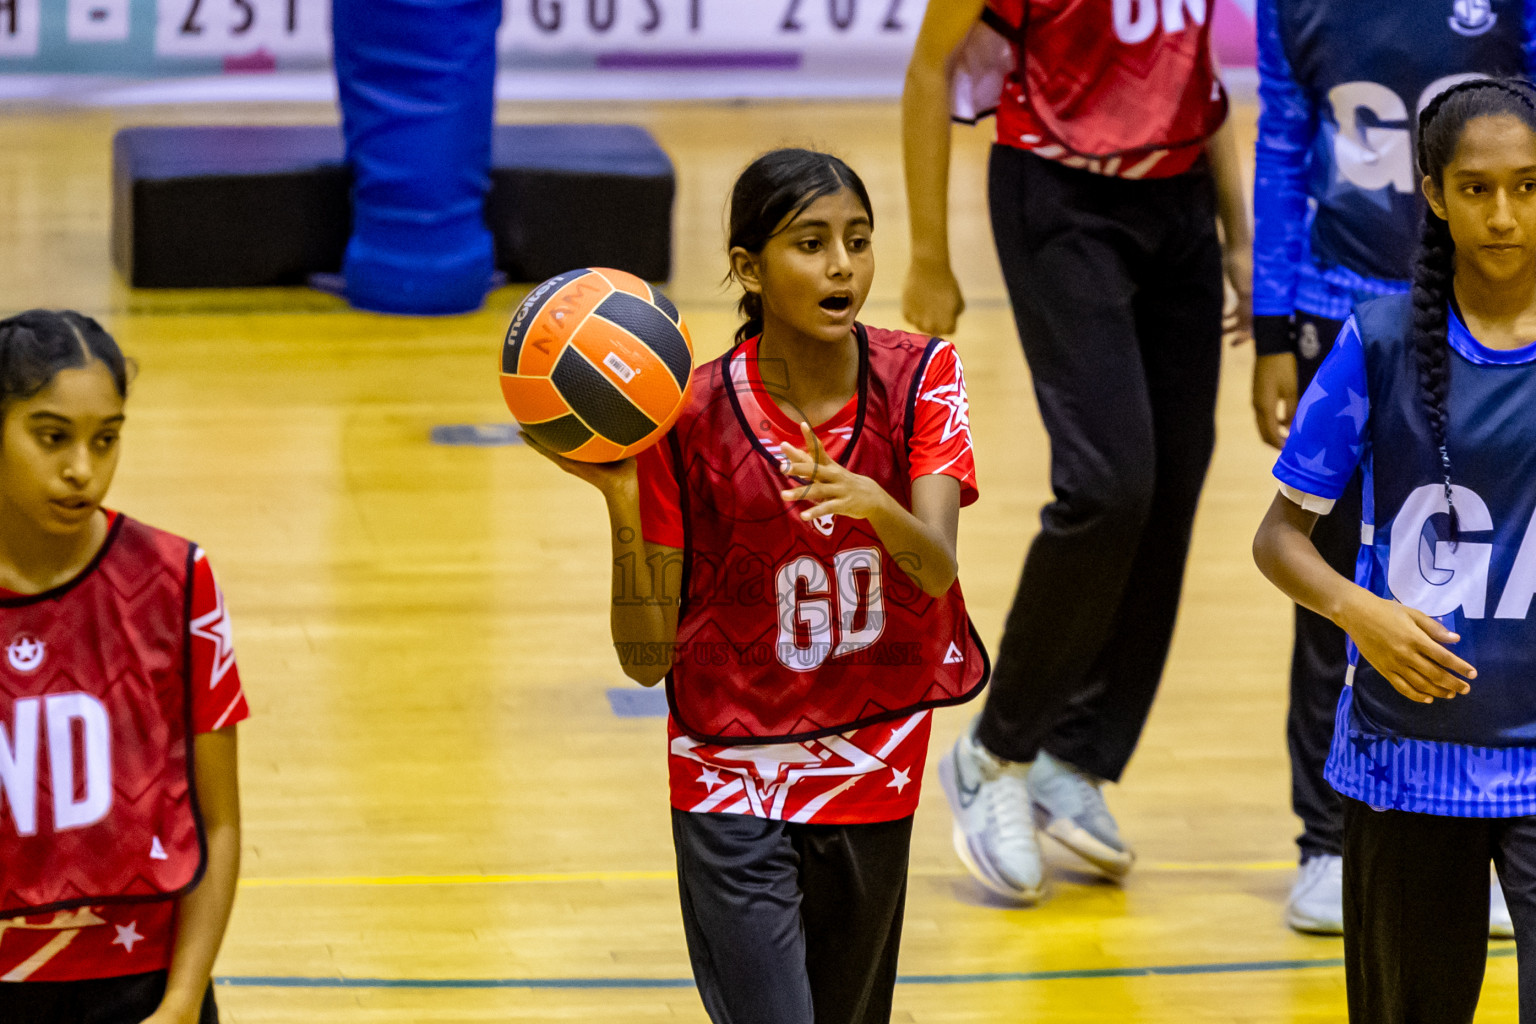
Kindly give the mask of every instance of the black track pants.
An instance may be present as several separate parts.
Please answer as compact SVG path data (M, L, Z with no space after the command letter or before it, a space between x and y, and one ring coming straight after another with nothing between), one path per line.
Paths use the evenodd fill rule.
M1204 170L1160 180L1128 181L1077 171L1009 147L993 146L989 183L992 226L1022 345L1050 443L1053 501L1044 508L1004 630L977 738L992 752L1009 760L1028 761L1041 749L1105 779L1118 780L1139 739L1159 683L1174 626L1195 509L1213 448L1223 293L1221 254L1215 227L1214 185Z
M1387 810L1381 811L1344 797L1344 913L1347 992L1350 1024L1472 1024L1487 959L1489 898L1488 861L1496 864L1514 924L1519 955L1520 1024L1536 1024L1536 827L1536 817L1493 819L1456 818Z
M695 980L713 1024L889 1024L904 908L912 817L877 824L803 825L730 814L694 813L672 810L683 923Z

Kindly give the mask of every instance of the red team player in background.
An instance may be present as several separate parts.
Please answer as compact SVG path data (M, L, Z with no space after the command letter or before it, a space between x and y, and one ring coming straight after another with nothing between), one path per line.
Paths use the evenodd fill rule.
M685 932L701 997L715 1024L884 1024L890 1017L905 893L909 843L934 707L970 699L985 682L987 663L956 584L957 513L976 496L966 394L959 357L946 341L857 324L873 275L871 204L862 182L840 159L789 148L764 154L743 172L732 193L729 247L746 323L726 355L695 370L687 405L669 437L634 460L595 466L549 457L602 492L608 505L616 566L649 564L654 570L650 595L630 594L625 571L615 574L611 629L626 673L646 686L668 678L671 804Z
M196 545L100 506L116 468L129 369L116 343L95 321L76 313L33 310L0 322L0 773L0 1021L42 1024L212 1024L218 1019L209 978L234 899L240 851L235 725L249 714L235 664L224 603L205 555Z

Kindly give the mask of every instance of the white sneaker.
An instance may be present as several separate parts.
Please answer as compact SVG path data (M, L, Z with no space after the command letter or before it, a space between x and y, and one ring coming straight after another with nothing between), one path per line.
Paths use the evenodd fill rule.
M1036 826L1115 881L1122 880L1134 864L1135 854L1120 836L1117 825L1107 808L1101 789L1103 780L1055 758L1041 750L1027 779Z
M1289 895L1286 908L1286 923L1297 932L1321 935L1343 935L1342 856L1321 854L1313 856L1302 862Z
M1491 881L1490 898L1489 936L1493 938L1508 939L1515 937L1514 926L1501 884L1495 874Z
M956 853L973 877L991 892L1018 904L1034 904L1040 897L1043 884L1043 864L1030 813L1030 802L1025 780L1031 764L1002 761L976 743L968 727L938 766L939 778L953 815L953 842Z

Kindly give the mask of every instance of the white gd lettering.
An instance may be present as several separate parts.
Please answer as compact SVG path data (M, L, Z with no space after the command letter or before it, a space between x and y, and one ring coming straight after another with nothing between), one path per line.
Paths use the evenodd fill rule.
M84 827L102 820L111 808L113 796L109 721L105 706L92 695L77 692L16 700L9 738L4 723L0 721L0 788L19 836L36 834L37 782L42 720L45 716L55 832ZM80 723L82 741L79 752L85 775L82 796L76 800L76 722Z
M821 666L829 656L837 658L872 645L882 633L885 625L880 552L874 547L848 549L834 555L833 575L819 559L804 554L780 567L776 574L778 614L778 639L776 650L779 661L792 671L811 671ZM833 612L831 582L835 573L838 614ZM841 633L841 639L834 643L834 632ZM802 583L805 597L799 596Z
M1203 26L1207 15L1207 0L1113 0L1113 26L1118 39L1126 45L1136 45L1145 41L1158 29L1160 15L1163 31L1168 34L1174 34L1185 30L1188 25Z
M1385 86L1370 81L1354 81L1336 86L1327 94L1337 127L1334 143L1334 156L1340 175L1356 187L1369 190L1391 187L1399 193L1410 194L1418 190L1418 178L1414 169L1411 137L1407 123L1409 115L1405 101L1396 93ZM1485 76L1474 73L1461 73L1441 78L1430 84L1419 96L1415 116L1439 93L1457 83ZM1377 122L1394 122L1395 126L1379 125L1360 127L1360 111L1368 111Z
M838 552L834 557L835 575L837 580L841 638L832 652L834 658L868 647L878 639L884 629L884 614L881 590L881 561L878 549L865 547Z

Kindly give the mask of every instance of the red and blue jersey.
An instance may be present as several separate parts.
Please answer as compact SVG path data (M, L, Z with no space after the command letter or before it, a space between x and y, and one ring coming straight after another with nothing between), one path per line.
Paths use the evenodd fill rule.
M1298 404L1291 432L1274 471L1288 497L1303 507L1326 514L1358 467L1363 476L1361 540L1355 582L1375 594L1432 614L1462 638L1454 651L1479 670L1468 694L1426 705L1404 698L1350 646L1351 680L1342 697L1326 775L1337 790L1368 805L1474 818L1536 814L1536 622L1531 617L1536 574L1536 344L1512 351L1486 349L1449 311L1450 376L1447 438L1460 534L1451 540L1443 469L1420 398L1416 363L1408 344L1412 308L1407 296L1392 296L1361 304Z

